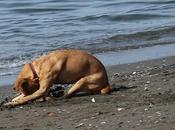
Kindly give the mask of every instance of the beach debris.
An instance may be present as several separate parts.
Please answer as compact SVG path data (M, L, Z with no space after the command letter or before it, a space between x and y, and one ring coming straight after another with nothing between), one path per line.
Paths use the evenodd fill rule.
M101 115L105 113L100 111L95 114L97 115Z
M86 119L83 119L83 121L87 121L89 119L84 118Z
M96 98L92 98L91 100L94 104L96 102L95 99Z
M161 90L161 88L157 88L157 90Z
M120 73L115 73L114 76L119 77L120 75Z
M133 71L135 72L132 72L132 75L134 75L138 72Z
M89 124L89 127L92 127L92 124Z
M49 112L46 114L50 117L54 117L57 116L55 112Z
M23 106L20 106L20 109L23 109Z
M117 108L118 111L120 111L124 110L124 108Z
M150 84L150 81L146 81L146 84Z
M139 67L141 66L136 66L137 69L141 68Z
M152 108L153 106L153 104L151 102L149 105L149 108Z
M154 116L147 116L147 118L152 118Z
M93 117L92 115L91 119L95 119L94 115Z
M106 124L106 122L104 121L99 124Z
M156 121L154 123L156 124L160 121Z
M55 85L52 87L51 88L49 91L49 96L54 97L62 97L64 94L65 89L64 86L60 85Z
M143 110L147 111L150 109L146 108Z
M78 128L83 126L84 124L85 123L81 123L79 124L74 128Z
M144 90L147 91L149 90L148 87L144 87Z
M57 129L63 129L63 127L62 126L58 126Z
M161 116L161 112L159 111L158 111L155 113L159 116Z
M119 122L118 125L120 127L122 127L122 124L124 124L124 122Z
M39 117L41 115L37 112L35 112L35 117Z
M139 120L140 123L144 122L142 121L144 120Z

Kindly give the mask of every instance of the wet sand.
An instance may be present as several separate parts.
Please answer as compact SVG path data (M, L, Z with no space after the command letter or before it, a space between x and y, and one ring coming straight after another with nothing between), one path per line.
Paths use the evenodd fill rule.
M51 99L45 102L35 102L8 110L0 106L0 129L7 130L11 129L16 130L38 130L42 129L51 130L57 129L64 130L71 130L75 129L80 130L112 130L121 129L142 130L171 130L175 129L175 81L175 56L160 59L141 62L137 63L121 65L117 65L109 67L107 69L108 74L111 86L117 90L108 95L93 95L77 96L70 99L58 98ZM12 92L11 87L0 87L0 103L5 102L5 99L10 99L16 94Z

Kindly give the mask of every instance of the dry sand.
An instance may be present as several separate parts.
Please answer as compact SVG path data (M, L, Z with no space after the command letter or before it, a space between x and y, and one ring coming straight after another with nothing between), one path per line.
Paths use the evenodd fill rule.
M70 99L58 98L51 99L48 101L39 103L37 102L21 106L8 110L0 107L0 129L6 130L45 130L43 129L50 130L89 130L115 130L119 129L130 130L175 130L175 57L168 57L160 59L142 62L126 65L121 65L113 66L106 69L108 73L111 86L117 90L113 92L109 95L92 95L80 96L74 97ZM4 101L7 96L7 99L11 98L15 95L11 90L8 86L0 88L0 102Z

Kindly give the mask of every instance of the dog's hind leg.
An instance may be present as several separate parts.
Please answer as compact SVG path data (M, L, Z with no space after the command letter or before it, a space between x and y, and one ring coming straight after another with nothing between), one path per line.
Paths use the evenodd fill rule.
M71 97L72 96L76 93L82 90L87 90L88 92L95 93L103 93L102 88L105 88L101 86L107 86L107 82L106 77L104 77L103 73L96 73L91 75L90 75L82 78L73 85L69 90L67 94L67 97ZM106 93L105 91L104 93Z
M85 85L86 81L86 77L82 78L75 83L68 91L66 95L67 98L70 98L71 97L76 93L81 90L81 88Z

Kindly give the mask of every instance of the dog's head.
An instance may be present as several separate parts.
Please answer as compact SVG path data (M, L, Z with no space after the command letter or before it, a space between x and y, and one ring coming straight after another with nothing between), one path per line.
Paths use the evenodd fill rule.
M39 80L38 79L24 78L20 78L19 80L18 78L14 86L13 87L14 90L17 91L21 92L22 93L27 96L28 95L32 94L33 93L39 89Z

